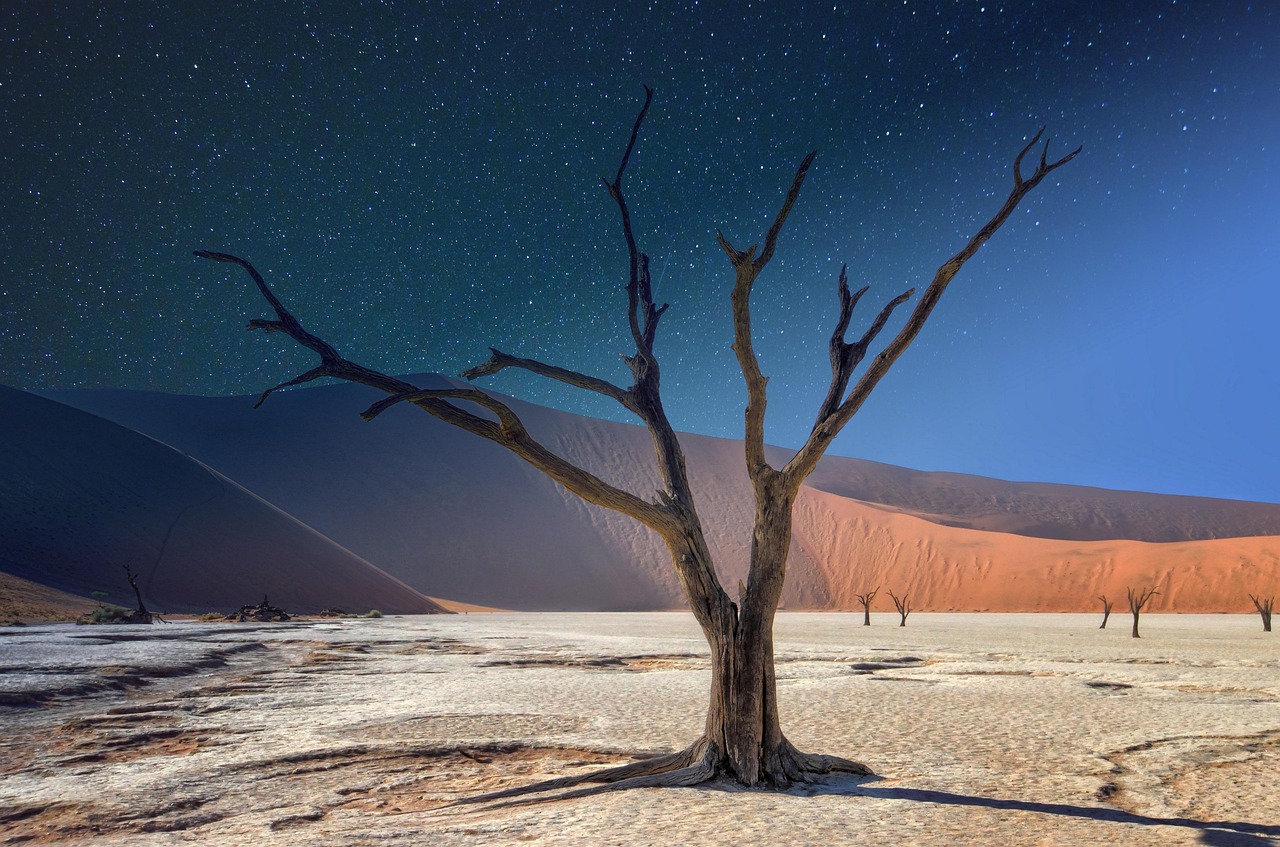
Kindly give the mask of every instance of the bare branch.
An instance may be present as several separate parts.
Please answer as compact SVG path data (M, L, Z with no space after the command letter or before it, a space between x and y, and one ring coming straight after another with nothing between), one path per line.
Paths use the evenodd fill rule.
M448 389L421 389L394 395L376 402L359 415L364 421L371 421L391 407L402 402L415 403L419 401L431 399L460 399L474 403L492 412L498 419L498 424L504 437L512 437L526 432L524 425L517 415L505 404L481 390L472 388L452 388Z
M327 369L322 365L284 382L276 385L263 391L253 407L255 409L261 407L268 397L273 393L278 390L309 382L329 375Z
M271 290L255 267L246 260L230 254L201 250L196 250L193 255L219 262L238 264L248 272L255 282L259 290L278 316L278 321L255 320L250 322L249 329L262 329L266 331L284 331L292 337L300 344L316 352L325 365L342 358L335 349L326 342L306 330L302 325L284 306Z
M627 391L605 380L556 366L502 352L490 347L491 355L487 361L462 372L459 376L470 381L485 376L496 374L509 367L517 368L612 398L634 413L639 414L633 398Z
M782 471L795 488L811 473L833 439L856 413L894 363L916 338L951 281L963 266L1008 219L1024 197L1051 172L1069 162L1081 151L1082 146L1050 164L1042 154L1041 161L1030 178L1024 179L1021 173L1021 164L1024 156L1039 140L1042 133L1037 133L1014 160L1015 185L1001 207L957 253L941 265L902 329L875 358L848 395L828 418L826 423L815 428L806 442Z
M658 317L653 307L648 271L648 257L639 251L635 239L629 211L622 189L623 176L637 142L640 130L652 102L653 90L645 85L645 101L634 123L630 137L613 182L603 181L611 197L615 200L620 212L629 259L629 280L627 288L629 304L628 312L630 329L640 357L651 353L651 347Z
M808 154L797 169L785 199L766 236L764 250L756 257L756 244L745 251L736 250L718 230L717 239L735 269L735 283L731 297L735 339L733 347L746 383L748 398L745 417L744 438L748 471L758 486L773 470L764 455L764 425L767 379L761 372L753 344L750 307L750 296L755 280L774 254L779 233L796 200L817 151Z
M883 329L894 310L914 294L914 289L910 289L887 303L858 342L848 343L844 338L854 307L870 287L865 286L853 295L849 294L846 272L842 265L839 282L839 290L841 307L839 319L829 342L829 352L832 369L832 379L826 396L815 420L814 431L823 426L834 412L838 409L853 373L864 358L870 344Z
M1160 594L1152 588L1148 588L1136 591L1130 587L1127 591L1128 602L1131 612L1140 612L1151 598Z
M816 150L808 153L797 170L784 202L766 235L764 248L760 255L755 261L757 271L763 269L771 259L775 251L777 238L798 196L808 171L817 154Z

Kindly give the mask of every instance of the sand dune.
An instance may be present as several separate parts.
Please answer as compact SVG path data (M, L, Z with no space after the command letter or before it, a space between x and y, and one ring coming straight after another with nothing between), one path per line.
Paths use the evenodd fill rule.
M227 611L270 595L274 603L298 612L337 606L352 611L423 613L442 610L434 603L213 470L152 439L86 413L28 393L0 387L0 571L82 596L99 589L115 602L133 606L135 600L124 578L123 565L129 564L138 575L145 599L152 611Z
M892 610L887 591L909 594L913 608L938 611L1047 612L1101 610L1100 594L1114 601L1117 613L1126 611L1126 588L1155 587L1158 592L1146 608L1150 611L1207 612L1244 612L1253 610L1246 593L1273 593L1280 584L1280 536L1158 543L1123 540L1072 542L942 526L908 515L886 511L820 491L807 490L798 504L792 571L811 572L813 581L827 590L805 606L835 609L859 608L855 595L879 587L883 589L873 608Z
M121 391L52 392L51 396L148 434L196 457L423 593L481 605L518 609L625 610L676 608L684 604L664 550L654 535L627 518L584 504L502 450L407 407L393 409L370 424L357 414L380 395L360 386L334 385L278 393L257 412L248 397L204 398ZM1114 491L917 471L832 456L822 462L800 504L784 602L789 608L852 608L853 594L878 584L914 593L917 608L1007 611L1094 610L1098 593L1122 596L1127 585L1158 585L1156 608L1175 611L1246 611L1248 591L1275 591L1280 581L1280 505ZM658 487L646 431L511 400L532 431L552 449L621 487L645 495ZM751 508L739 442L685 434L684 443L713 552L726 585L745 575ZM409 378L422 386L445 384L437 374ZM788 453L774 448L776 462Z

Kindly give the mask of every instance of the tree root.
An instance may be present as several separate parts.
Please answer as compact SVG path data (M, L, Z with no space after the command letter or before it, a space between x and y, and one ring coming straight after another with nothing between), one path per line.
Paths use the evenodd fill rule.
M562 777L459 799L440 808L493 803L499 808L542 802L583 798L610 791L640 788L688 787L723 777L740 782L723 760L716 746L703 737L682 751L574 776ZM787 788L794 784L813 782L815 777L839 773L863 776L875 776L865 764L835 756L803 753L785 740L770 761L762 782L777 788Z

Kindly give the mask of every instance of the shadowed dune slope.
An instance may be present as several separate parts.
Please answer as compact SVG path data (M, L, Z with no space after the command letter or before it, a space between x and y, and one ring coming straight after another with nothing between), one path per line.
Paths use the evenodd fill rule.
M256 412L249 397L207 398L124 391L48 392L50 396L146 433L198 458L426 594L477 604L517 609L628 610L682 607L683 603L664 548L653 534L626 518L580 502L503 450L405 406L365 424L357 414L382 395L361 386L333 385L277 393ZM800 505L784 603L790 608L851 608L854 593L879 584L918 591L917 608L1017 611L1094 609L1094 594L1171 575L1159 609L1246 611L1245 591L1265 590L1275 583L1280 531L1280 505L1112 491L913 471L861 460L831 457L823 461ZM638 427L586 418L511 400L534 434L555 451L621 487L646 496L658 487L648 434ZM745 575L752 509L739 441L682 435L706 530L726 586ZM436 374L408 377L423 388L449 382ZM1184 570L1201 576L1174 592ZM1038 584L1034 590L1012 587L1023 579ZM1218 586L1211 592L1192 591L1190 585ZM788 454L773 448L776 462Z
M26 392L0 387L0 571L82 596L101 589L114 601L132 607L135 601L122 569L128 563L138 575L145 602L152 611L227 611L269 595L273 603L301 613L335 606L354 612L375 608L388 613L422 613L444 611L436 604L220 474L161 443L90 414Z

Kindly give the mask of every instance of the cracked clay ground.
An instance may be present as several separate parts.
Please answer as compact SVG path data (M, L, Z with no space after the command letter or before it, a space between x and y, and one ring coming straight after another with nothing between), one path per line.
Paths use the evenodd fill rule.
M778 623L778 679L784 727L799 748L864 760L880 775L872 780L837 779L780 794L717 784L497 808L444 806L458 798L682 747L699 732L709 678L705 647L688 614L468 615L267 625L187 624L98 628L65 625L0 629L0 844L160 845L251 840L256 844L813 844L1280 845L1280 638L1262 632L1256 616L1143 616L1143 639L1132 640L1122 619L1100 632L1092 615L913 615L904 629L889 614L862 628L860 614L781 614Z

